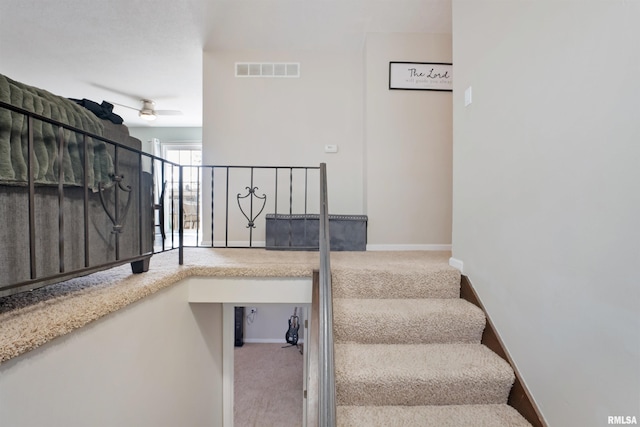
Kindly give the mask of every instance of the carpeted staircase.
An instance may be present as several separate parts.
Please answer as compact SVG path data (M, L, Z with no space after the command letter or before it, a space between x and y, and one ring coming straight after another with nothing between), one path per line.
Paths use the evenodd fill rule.
M361 426L394 426L517 427L530 425L520 414L506 403L515 375L509 364L480 343L486 317L480 309L460 298L460 273L443 262L406 264L393 262L387 265L332 268L333 286L337 423L338 427Z

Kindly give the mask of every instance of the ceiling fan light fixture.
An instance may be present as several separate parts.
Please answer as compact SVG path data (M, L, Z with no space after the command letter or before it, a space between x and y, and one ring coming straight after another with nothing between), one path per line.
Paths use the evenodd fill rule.
M150 121L152 121L156 119L156 116L154 111L152 110L142 110L140 111L139 112L139 117L140 117L145 120Z
M148 121L152 121L156 119L155 104L153 101L146 99L141 99L143 105L139 112L139 116L143 119Z

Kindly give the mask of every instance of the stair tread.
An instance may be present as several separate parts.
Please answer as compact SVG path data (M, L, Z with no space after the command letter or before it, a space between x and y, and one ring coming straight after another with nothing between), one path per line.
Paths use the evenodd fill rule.
M401 343L479 343L486 323L485 316L481 309L466 301L458 299L369 299L335 298L333 304L335 342L384 343L394 344Z
M337 406L336 411L337 427L384 427L392 425L431 427L531 427L530 423L523 418L515 409L505 404L489 404L485 405L395 406Z
M339 404L360 405L430 405L505 403L515 377L512 369L506 362L482 344L369 344L335 343L336 386Z

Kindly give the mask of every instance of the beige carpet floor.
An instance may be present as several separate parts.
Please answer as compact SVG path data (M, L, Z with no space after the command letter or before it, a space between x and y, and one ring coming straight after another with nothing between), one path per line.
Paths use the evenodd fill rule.
M25 353L149 295L190 276L261 277L310 277L313 270L319 267L319 252L289 251L270 251L259 249L222 249L186 248L184 257L185 263L181 267L178 263L178 251L172 251L152 256L150 269L146 274L132 275L129 264L15 295L0 298L0 363ZM384 275L384 263L393 262L402 265L415 265L426 271L448 260L449 253L444 252L333 252L331 261L334 272L346 269L348 275L373 269Z
M333 279L336 378L338 426L459 426L522 427L530 425L505 402L515 375L508 364L479 343L485 317L472 305L459 300L460 273L448 265L448 252L333 252L331 262ZM309 277L319 265L318 252L292 252L238 249L200 249L185 250L185 265L178 266L177 251L154 255L149 272L133 276L128 265L0 299L0 364L190 276L263 277ZM274 367L260 369L262 375L277 371ZM271 394L270 389L258 394ZM288 421L284 425L299 425Z
M258 343L246 343L241 347L235 347L234 352L234 427L293 426L301 426L303 418L303 356L296 347L281 348L286 344Z
M523 427L531 425L506 402L515 377L510 365L482 344L481 339L486 321L483 311L460 298L460 273L436 254L428 259L416 259L399 253L377 260L375 264L339 264L333 269L335 375L336 379L337 425L341 427L398 426Z

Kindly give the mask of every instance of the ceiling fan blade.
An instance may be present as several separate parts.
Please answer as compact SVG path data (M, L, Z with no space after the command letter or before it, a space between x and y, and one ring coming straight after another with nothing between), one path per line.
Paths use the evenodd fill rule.
M91 85L100 89L108 91L137 101L138 100L143 99L143 98L135 94L129 93L118 89L103 85L94 82L90 82ZM123 106L127 107L126 106L121 104L117 104Z
M138 111L141 109L139 108L133 107L126 105L111 101L106 101L108 102L114 105L115 105L126 108Z
M155 114L160 115L170 116L174 116L183 115L183 112L178 110L154 110Z

